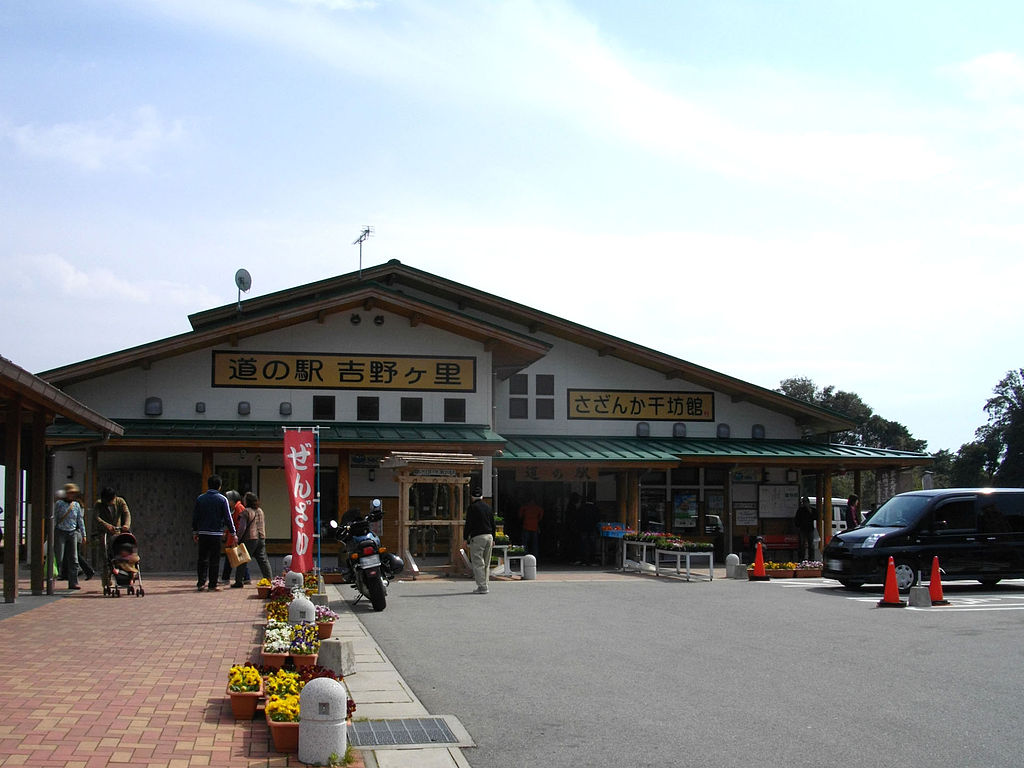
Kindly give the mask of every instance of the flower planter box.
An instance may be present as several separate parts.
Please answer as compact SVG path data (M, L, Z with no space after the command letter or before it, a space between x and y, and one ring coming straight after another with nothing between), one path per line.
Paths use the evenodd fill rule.
M270 653L263 651L262 654L262 662L264 666L276 669L280 668L288 657L289 653Z
M259 598L264 599L268 598L270 594L272 588L269 586L257 586L257 593Z
M324 573L322 577L325 583L332 584L337 584L344 583L344 579L342 573Z
M321 640L331 637L334 624L333 622L317 622L318 636Z
M236 719L246 719L251 720L255 715L258 703L264 694L262 679L261 680L260 688L256 691L233 691L228 688L227 691L230 701L232 712Z
M795 572L795 577L800 578L814 578L822 576L822 569L797 569Z
M276 751L281 752L298 752L299 722L277 721L272 720L269 716L265 716L271 733L272 742Z
M298 669L315 665L319 654L291 654L291 658L297 670Z
M795 571L788 569L766 569L765 572L768 577L773 578L793 578Z

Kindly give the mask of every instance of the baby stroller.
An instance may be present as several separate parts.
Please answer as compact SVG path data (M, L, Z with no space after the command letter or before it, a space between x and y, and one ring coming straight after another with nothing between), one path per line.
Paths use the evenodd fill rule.
M111 573L111 584L104 587L104 596L121 597L121 588L126 588L127 594L141 597L145 594L142 586L137 543L136 538L127 529L115 534L107 534L106 539L106 552L108 565Z

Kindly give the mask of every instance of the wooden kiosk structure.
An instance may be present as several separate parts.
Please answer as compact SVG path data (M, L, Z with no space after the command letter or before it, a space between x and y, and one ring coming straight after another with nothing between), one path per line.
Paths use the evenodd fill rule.
M382 468L391 468L398 487L399 508L397 537L398 552L408 564L414 563L416 554L411 543L415 535L424 531L432 534L431 538L446 539L445 553L447 562L441 567L460 573L465 570L459 551L461 545L468 485L473 475L482 473L484 461L470 454L454 453L426 453L397 451L389 454L381 463ZM412 501L424 485L431 491L430 498L437 499L441 489L445 490L446 503L439 508L436 504L426 507Z

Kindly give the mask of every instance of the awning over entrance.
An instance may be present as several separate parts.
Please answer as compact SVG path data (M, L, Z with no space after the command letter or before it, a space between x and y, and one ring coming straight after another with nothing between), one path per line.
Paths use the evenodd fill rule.
M478 446L489 449L500 447L505 440L487 426L466 424L358 423L346 422L319 424L321 445L336 444L363 447L370 446L383 447L399 445L410 446ZM124 429L123 437L115 443L120 447L160 444L180 447L200 443L281 444L283 427L307 426L301 422L266 421L146 420L123 419L118 422ZM77 424L62 422L48 427L47 441L56 446L64 442L73 442L95 436L95 432Z
M507 436L502 457L494 459L497 465L547 462L579 462L636 465L650 467L667 463L673 465L680 463L725 464L749 463L795 466L824 465L853 469L925 465L931 463L932 458L924 453L795 440L791 441L729 439L681 439L614 437Z

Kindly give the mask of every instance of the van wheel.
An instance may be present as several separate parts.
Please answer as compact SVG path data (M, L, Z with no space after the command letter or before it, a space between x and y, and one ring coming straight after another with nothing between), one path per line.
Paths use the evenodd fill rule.
M917 583L918 577L916 569L906 562L895 562L895 571L897 587L900 592L906 592Z
M840 581L843 587L849 590L854 591L858 590L863 584L863 582L855 581Z

